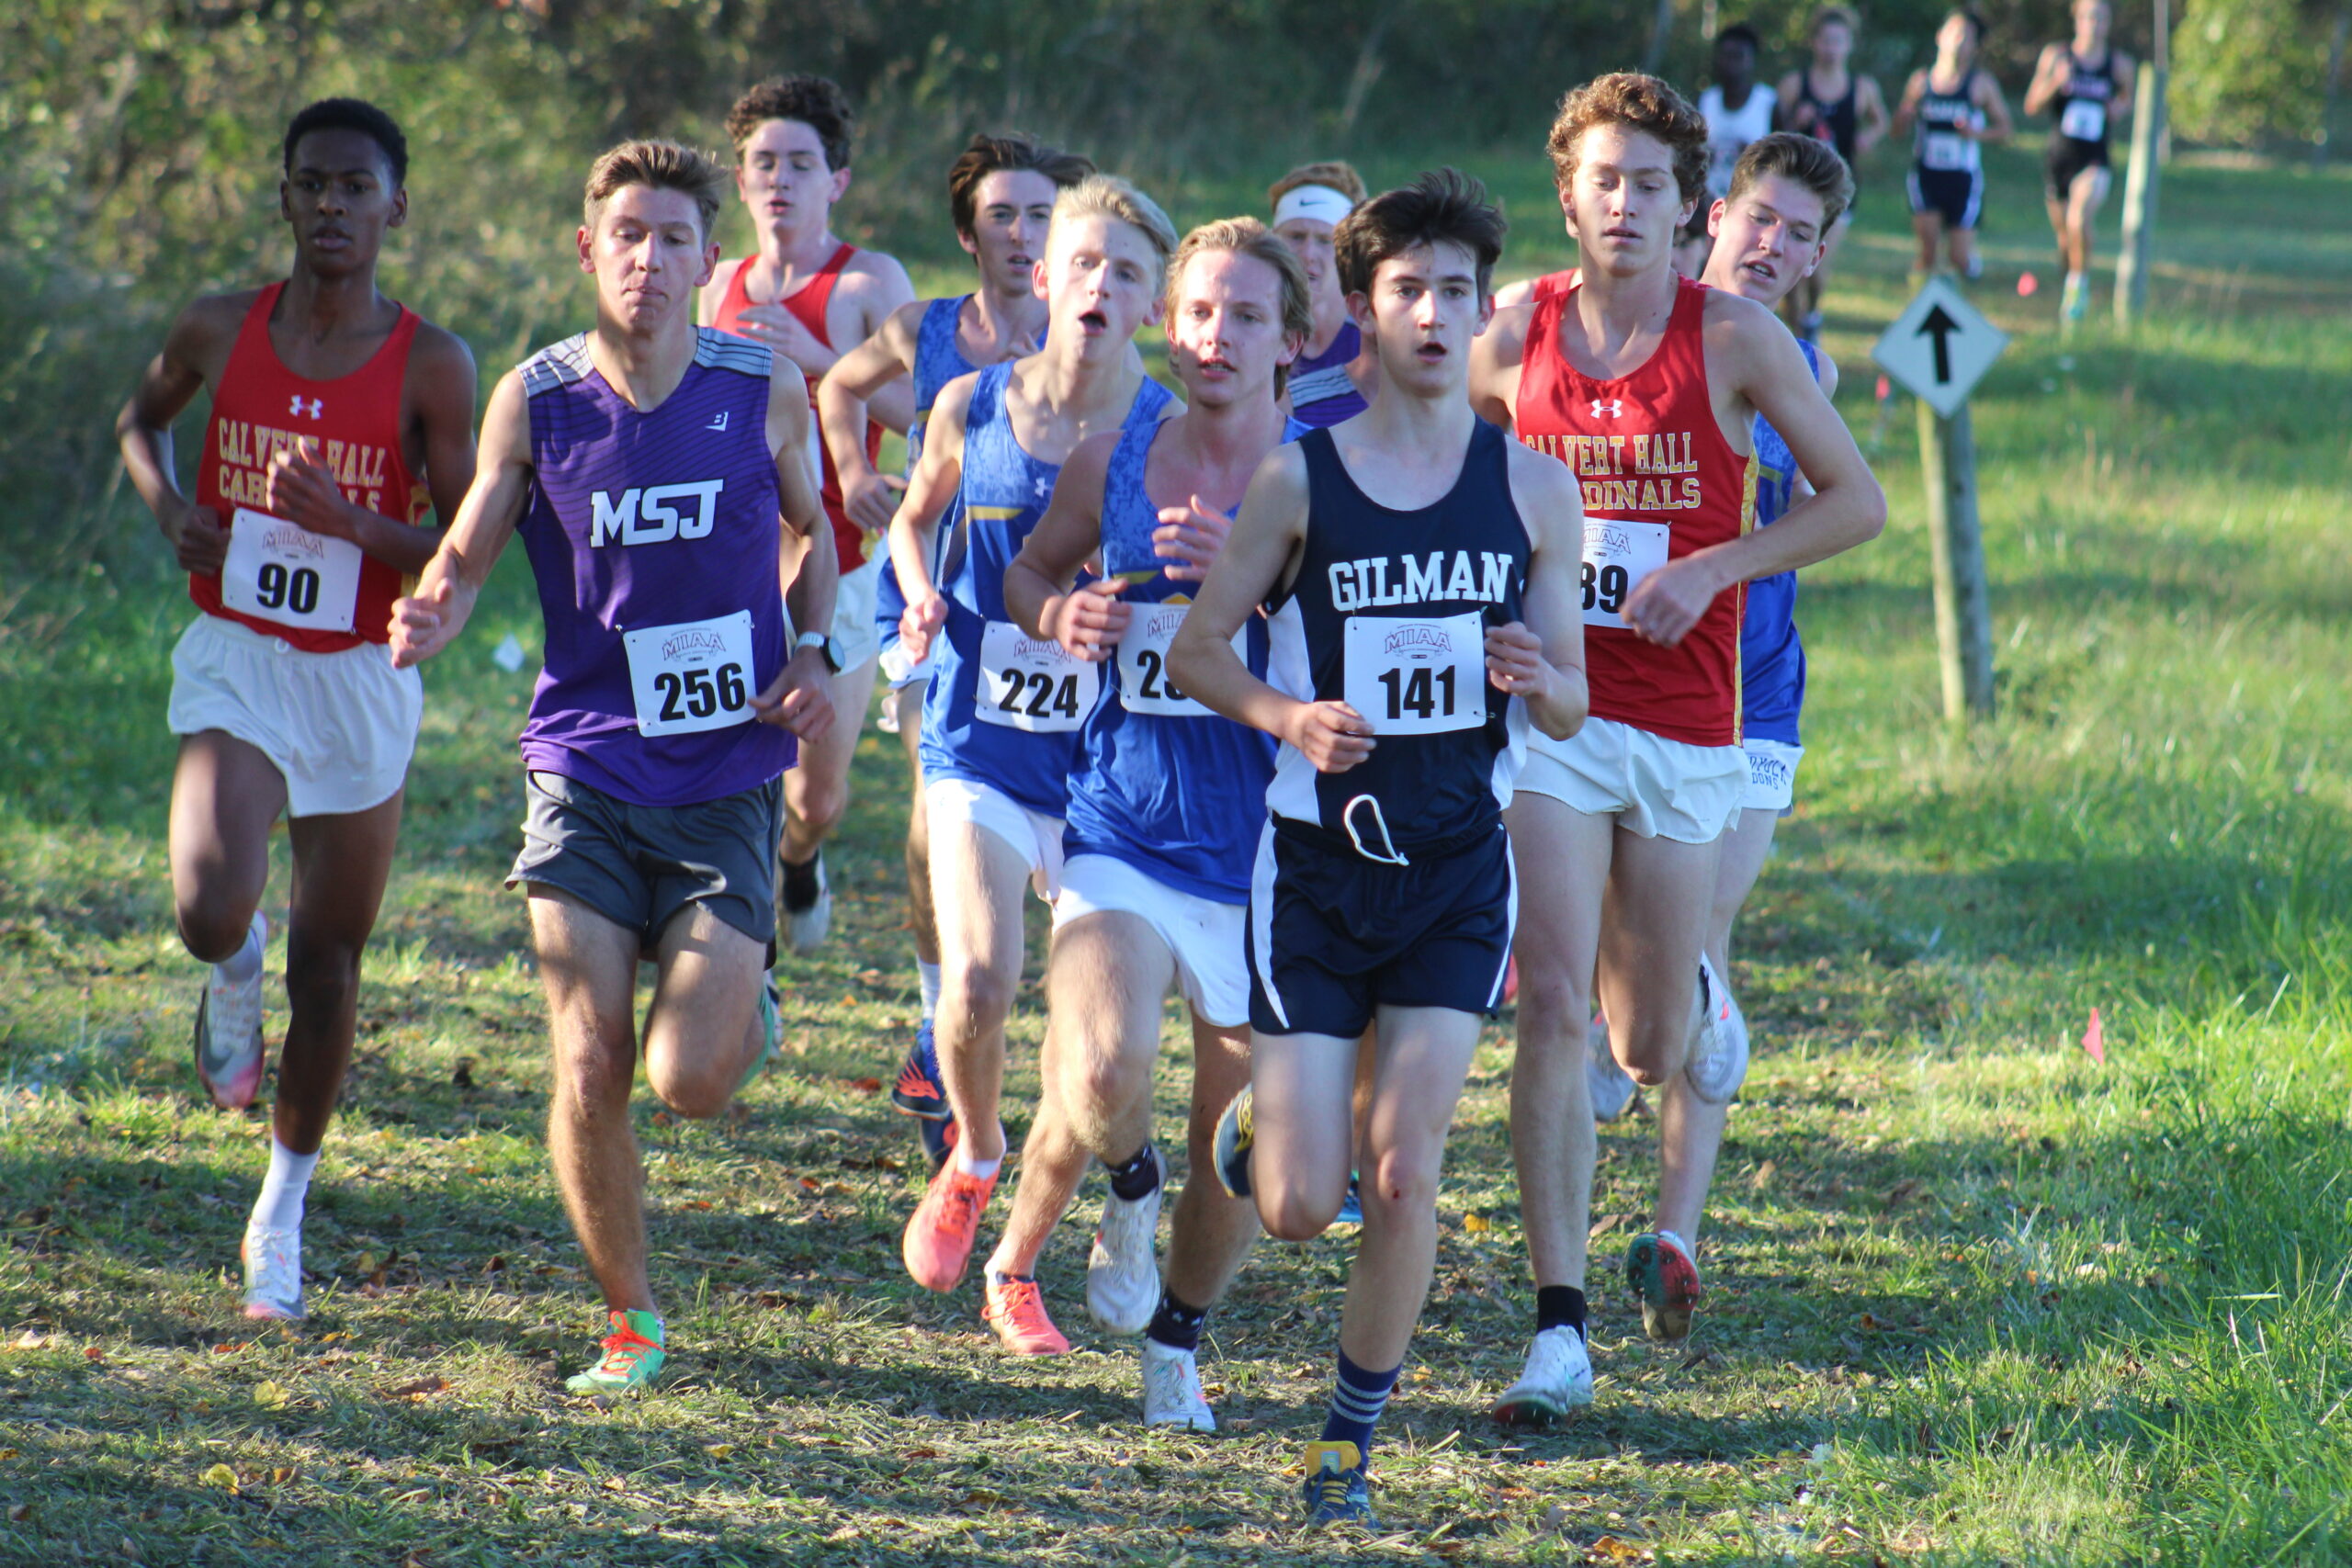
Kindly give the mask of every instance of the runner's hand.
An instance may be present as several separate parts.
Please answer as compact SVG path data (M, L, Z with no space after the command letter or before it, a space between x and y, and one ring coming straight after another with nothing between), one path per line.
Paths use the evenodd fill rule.
M1156 552L1161 558L1173 558L1184 564L1166 567L1164 574L1174 581L1198 581L1204 578L1229 535L1232 520L1193 495L1188 505L1161 508L1159 513L1160 524L1152 536Z
M1319 773L1341 773L1366 760L1375 747L1370 726L1351 705L1335 700L1299 705L1294 711L1283 739L1303 755Z
M1719 590L1713 569L1702 557L1693 556L1673 560L1649 573L1632 590L1621 613L1625 624L1645 639L1664 647L1674 647L1701 621Z
M731 332L763 344L791 360L812 384L831 367L837 357L786 308L779 304L752 305L741 313Z
M1132 606L1116 596L1128 586L1125 579L1114 577L1089 581L1061 598L1050 630L1056 640L1072 656L1091 663L1109 659L1132 617Z
M815 740L830 730L835 716L831 674L819 649L809 648L797 650L770 687L751 698L758 721L784 728L803 740Z
M162 524L164 535L174 547L178 566L194 576L218 577L224 567L230 532L222 526L211 508L186 502L173 518Z
M389 648L394 668L412 668L447 647L463 625L464 616L452 613L452 584L445 577L429 591L394 601L389 625Z
M910 600L900 619L900 642L910 662L919 664L928 654L935 637L947 619L948 608L946 601L934 591L922 599Z
M1489 680L1497 690L1511 695L1530 695L1542 689L1545 669L1541 640L1520 621L1487 629L1485 634L1485 656Z
M879 535L888 528L897 508L898 499L907 488L905 479L879 473L869 466L864 465L861 475L842 474L844 509L850 520L868 535Z
M356 510L344 497L332 471L323 463L316 440L306 437L291 447L280 448L272 459L267 473L266 503L271 513L315 534L349 540L355 533L350 514Z

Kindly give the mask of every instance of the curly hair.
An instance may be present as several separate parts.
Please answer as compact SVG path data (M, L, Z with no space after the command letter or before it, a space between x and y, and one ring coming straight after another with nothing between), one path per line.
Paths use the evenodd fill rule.
M1577 170L1582 137L1597 127L1616 126L1650 136L1670 150L1678 189L1686 202L1704 195L1709 164L1708 130L1704 118L1674 88L1657 77L1638 73L1616 73L1599 77L1564 95L1546 143L1559 189L1567 190Z
M850 167L856 117L841 87L829 79L806 73L769 78L748 90L730 107L725 124L727 133L739 152L760 124L775 119L797 120L809 126L819 137L830 172L837 173Z

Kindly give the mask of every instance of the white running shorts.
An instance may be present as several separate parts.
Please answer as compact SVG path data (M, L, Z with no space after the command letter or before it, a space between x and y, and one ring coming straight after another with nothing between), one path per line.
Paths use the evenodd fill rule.
M1057 930L1089 914L1117 911L1135 915L1148 923L1174 957L1179 990L1194 1012L1212 1026L1229 1029L1249 1023L1250 986L1246 955L1246 904L1226 904L1169 886L1125 861L1104 854L1084 854L1072 858L1062 870L1060 897L1055 901L1053 921Z
M1063 820L1026 808L993 786L961 778L926 779L922 791L934 855L946 828L962 824L976 825L1001 840L1026 861L1036 896L1051 904L1061 891Z
M1705 747L1677 741L1610 719L1589 718L1577 734L1562 742L1532 732L1514 791L1548 795L1586 815L1615 815L1621 827L1642 837L1662 837L1679 842L1706 843L1719 837L1739 807L1750 776L1747 752L1739 746Z

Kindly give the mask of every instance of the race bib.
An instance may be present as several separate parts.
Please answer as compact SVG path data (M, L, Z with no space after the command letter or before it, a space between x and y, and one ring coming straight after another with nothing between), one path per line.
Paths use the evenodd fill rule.
M1167 655L1172 639L1182 626L1192 602L1188 597L1178 597L1154 604L1138 604L1116 650L1120 673L1119 700L1129 712L1163 717L1213 717L1213 711L1181 691L1168 672ZM1247 663L1246 626L1232 638L1235 650Z
M1051 638L1034 638L1011 623L988 622L981 641L979 688L976 695L975 716L979 721L1032 733L1063 733L1080 728L1099 694L1102 676L1099 665L1075 658Z
M2060 118L2059 130L2064 137L2084 141L2097 141L2104 140L2107 124L2107 107L2103 102L2075 98L2069 101Z
M1342 695L1347 704L1372 724L1374 736L1435 734L1478 727L1487 721L1484 627L1477 611L1433 619L1350 615L1344 625Z
M236 508L220 582L223 606L264 621L299 629L352 633L364 553L351 541L323 536L250 508Z
M623 637L640 733L648 738L689 734L735 726L751 720L753 670L751 613L747 610L708 620L626 631Z
M1587 515L1580 574L1583 618L1587 626L1623 630L1626 625L1620 614L1634 586L1668 559L1669 529L1667 525Z
M1953 131L1933 130L1925 134L1922 144L1921 162L1925 168L1936 171L1962 171L1969 168L1970 141L1966 138Z

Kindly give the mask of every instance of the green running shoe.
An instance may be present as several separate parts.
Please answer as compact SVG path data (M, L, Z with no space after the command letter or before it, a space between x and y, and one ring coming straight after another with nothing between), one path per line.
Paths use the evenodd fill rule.
M663 1320L651 1311L611 1310L608 1314L610 1332L601 1340L602 1357L594 1366L566 1381L567 1391L577 1395L610 1395L649 1389L666 1360Z

